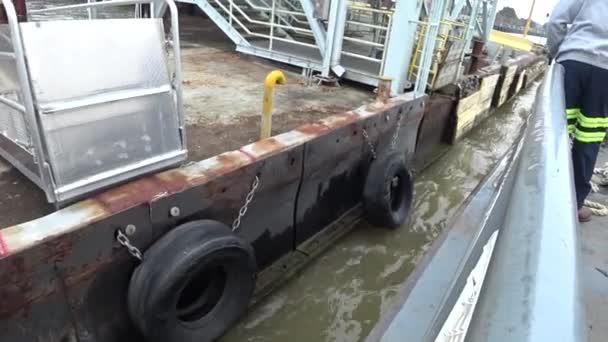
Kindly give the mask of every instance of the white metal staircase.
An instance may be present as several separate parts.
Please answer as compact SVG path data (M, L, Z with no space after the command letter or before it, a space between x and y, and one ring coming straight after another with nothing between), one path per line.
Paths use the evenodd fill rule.
M388 40L393 11L388 9L375 9L341 0L333 1L329 10L324 13L316 13L311 0L181 0L179 1L198 5L207 15L236 45L237 51L313 70L329 77L332 69L337 75L375 86L378 78L382 75L385 56L384 51ZM341 13L344 21L340 26L334 18Z

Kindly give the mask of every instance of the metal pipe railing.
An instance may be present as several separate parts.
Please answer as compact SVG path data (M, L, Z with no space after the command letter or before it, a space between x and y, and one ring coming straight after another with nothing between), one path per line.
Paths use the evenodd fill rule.
M34 148L32 152L37 161L37 169L39 178L43 180L37 184L48 194L50 189L46 187L53 182L52 178L48 169L48 166L43 148L44 141L39 130L37 121L32 88L27 70L25 55L20 27L16 11L12 1L10 0L2 0L10 30L10 40L12 45L19 84L20 89L22 96L24 119L26 123L28 132L31 138ZM21 104L15 103L16 107L21 111ZM28 173L27 169L21 172ZM10 105L9 101L4 103Z
M499 236L491 262L466 339L468 341L573 341L586 341L584 312L580 300L576 205L573 182L570 143L566 125L563 69L558 63L550 70L538 95L535 110L530 120L504 222L499 229Z

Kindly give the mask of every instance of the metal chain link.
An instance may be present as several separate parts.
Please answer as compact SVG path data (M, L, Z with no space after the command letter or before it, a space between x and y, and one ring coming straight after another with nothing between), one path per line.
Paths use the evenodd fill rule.
M363 130L363 135L369 147L370 151L372 155L373 160L375 160L377 159L377 155L375 149L375 148L365 128Z
M391 140L390 149L390 151L393 151L396 147L398 140L399 133L402 125L402 120L404 116L401 112L397 121L397 123L396 128ZM375 161L377 158L377 153L373 144L366 129L364 127L363 131L363 135L367 144L368 145L373 158Z
M393 151L396 147L398 140L399 133L401 128L402 122L403 116L404 118L403 112L399 114L399 117L397 121L397 125L393 136L392 139L390 147L390 151Z
M116 239L120 244L126 248L131 255L141 261L143 260L143 257L141 251L136 247L132 245L128 237L119 229L117 233Z
M251 203L254 197L256 191L259 185L259 178L256 174L256 176L252 184L251 189L247 195L245 199L245 203L244 204L240 209L237 218L233 221L232 228L232 232L236 231L239 227L241 223L241 220L245 215L248 209L249 204Z

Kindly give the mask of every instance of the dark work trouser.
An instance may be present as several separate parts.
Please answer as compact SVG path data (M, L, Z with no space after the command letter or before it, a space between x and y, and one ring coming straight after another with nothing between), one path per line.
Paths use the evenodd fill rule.
M598 155L600 144L605 138L608 125L608 70L600 68L587 64L575 61L565 61L561 62L565 69L565 86L568 129L570 133L574 138L572 150L574 177L578 207L581 208L591 189L590 182Z

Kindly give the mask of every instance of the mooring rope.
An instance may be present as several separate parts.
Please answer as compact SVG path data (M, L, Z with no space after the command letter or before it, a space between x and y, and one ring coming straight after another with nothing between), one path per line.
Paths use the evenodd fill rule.
M594 174L593 178L591 182L592 192L599 192L599 186L608 186L608 162L603 167L594 169ZM608 216L608 206L604 204L590 200L586 200L584 205L590 209L595 216Z
M584 205L590 209L594 216L608 216L608 206L604 205L604 204L588 200L585 200Z
M593 181L600 186L608 186L608 163L607 163L601 168L595 168L594 171L594 177Z

